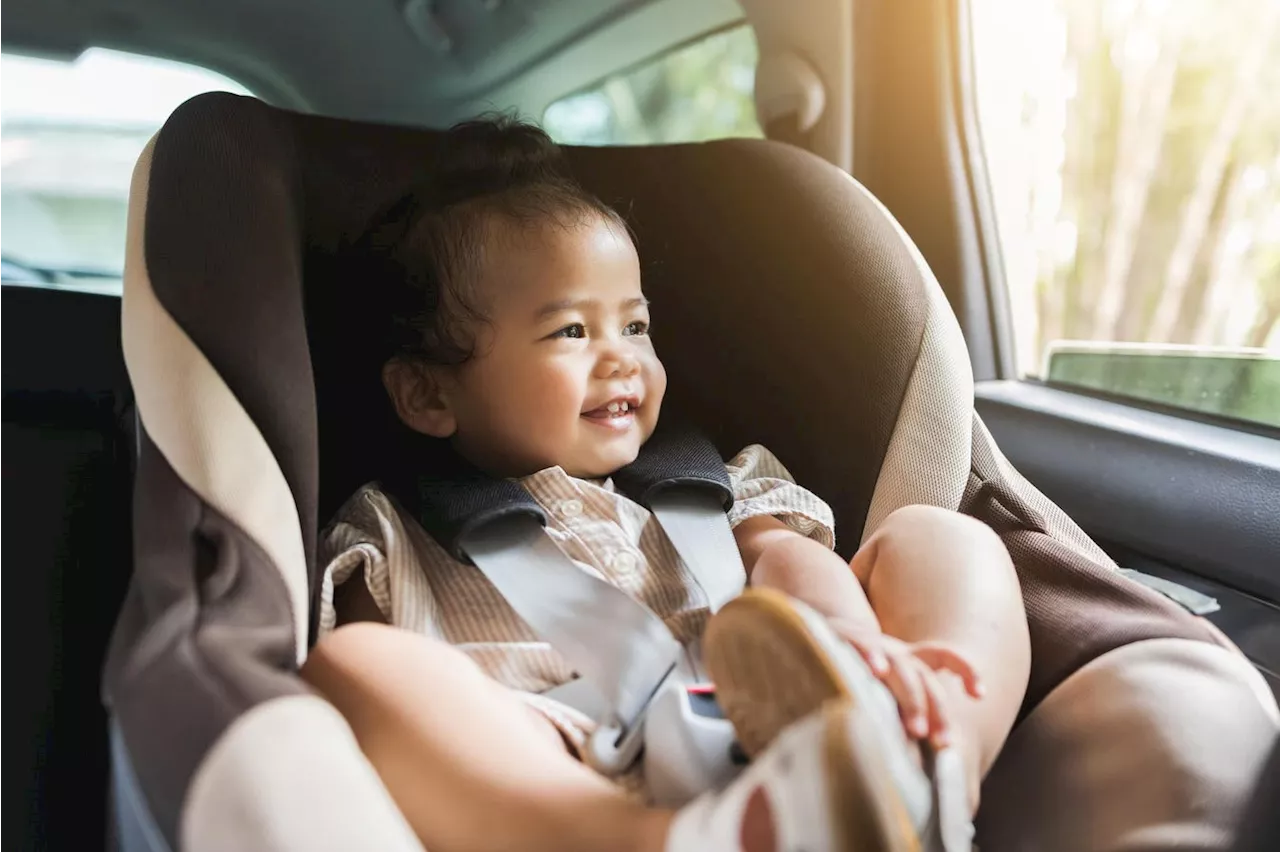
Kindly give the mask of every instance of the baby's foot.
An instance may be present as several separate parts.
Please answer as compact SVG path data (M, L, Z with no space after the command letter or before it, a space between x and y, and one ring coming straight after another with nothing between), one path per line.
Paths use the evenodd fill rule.
M744 850L754 852L868 852L872 850L919 850L919 845L904 815L897 812L897 798L881 794L880 776L865 766L855 745L867 736L866 717L847 699L835 699L782 732L723 792L707 792L679 811L674 818L666 841L666 852L703 852L707 850Z
M832 700L848 701L854 719L855 773L865 780L861 787L874 801L856 806L866 812L886 815L861 836L860 850L967 848L971 831L965 785L954 748L932 754L933 781L921 769L920 756L903 727L896 700L866 665L861 656L835 633L825 619L810 608L773 589L751 589L729 603L712 618L703 637L703 657L716 689L717 701L734 728L747 755L761 754L782 730ZM910 845L901 845L903 832L910 833Z

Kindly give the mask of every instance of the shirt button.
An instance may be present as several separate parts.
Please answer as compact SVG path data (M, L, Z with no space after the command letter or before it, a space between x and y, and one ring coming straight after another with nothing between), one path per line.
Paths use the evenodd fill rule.
M638 563L637 558L630 552L622 551L614 555L611 560L611 566L616 570L623 573L635 571Z
M579 516L583 513L584 507L582 502L577 499L569 499L562 502L559 508L562 516L570 518Z

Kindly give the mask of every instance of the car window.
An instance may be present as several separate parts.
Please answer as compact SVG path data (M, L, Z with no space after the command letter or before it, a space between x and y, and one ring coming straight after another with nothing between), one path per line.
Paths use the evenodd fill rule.
M201 68L119 52L91 48L72 63L7 54L0 55L0 79L4 88L0 100L0 189L3 214L1 280L6 283L120 293L124 253L127 198L132 169L146 143L175 108L194 95L213 90L248 93L228 78Z
M977 106L1015 327L1018 366L1022 375L1280 427L1280 97L1280 3L1262 0L971 0Z
M590 145L671 143L734 137L763 137L756 117L753 98L754 75L758 57L754 34L750 26L741 26L700 39L552 103L543 114L543 126L552 137L561 143Z

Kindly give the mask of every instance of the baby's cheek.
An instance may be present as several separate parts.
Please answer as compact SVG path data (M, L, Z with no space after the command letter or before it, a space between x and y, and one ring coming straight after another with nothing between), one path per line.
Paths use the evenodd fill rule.
M651 392L655 392L660 395L665 391L667 376L665 368L662 362L657 358L656 354L651 353L646 364L646 380L650 387Z
M655 359L653 367L646 377L646 398L645 405L652 421L656 422L665 392L667 381L666 373L662 364Z
M577 425L584 401L584 391L580 384L562 375L543 376L525 385L521 392L521 407L527 419L538 424L539 430L545 435L562 434L568 429Z

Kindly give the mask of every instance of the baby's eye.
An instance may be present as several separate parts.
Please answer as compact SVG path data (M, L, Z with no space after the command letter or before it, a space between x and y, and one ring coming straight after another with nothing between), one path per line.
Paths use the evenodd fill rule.
M624 336L646 336L649 332L649 323L644 321L634 321L626 326L623 331Z
M573 323L555 332L551 337L558 338L581 339L586 337L586 330L584 325L580 323Z

